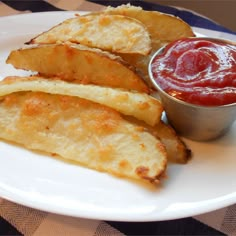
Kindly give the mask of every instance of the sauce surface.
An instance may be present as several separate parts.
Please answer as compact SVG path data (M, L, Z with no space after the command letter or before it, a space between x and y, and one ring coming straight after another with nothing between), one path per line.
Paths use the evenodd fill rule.
M175 98L197 105L212 106L224 105L234 103L236 102L236 46L218 41L212 41L202 38L190 38L178 40L166 46L162 54L155 57L152 62L151 68L154 79L162 89Z

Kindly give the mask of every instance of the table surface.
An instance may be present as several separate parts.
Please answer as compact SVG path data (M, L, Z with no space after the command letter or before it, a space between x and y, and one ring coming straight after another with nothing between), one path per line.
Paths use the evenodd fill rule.
M224 235L224 234L212 228L207 226L192 218L186 218L182 219L169 221L157 222L111 222L106 222L126 235L209 235ZM4 220L5 219L0 218L0 235L23 235L15 229L11 224Z
M121 232L127 235L223 235L222 233L190 217L182 219L169 221L153 222L118 222L108 221L106 222ZM190 24L197 27L208 28L214 30L218 30L223 32L235 34L232 31L207 19L201 19L201 21L196 21L195 25L194 25L189 16L185 14L181 14L174 9L156 4L142 1L132 1L132 5L138 5L142 6L145 10L156 10L169 13L176 15L178 13L181 15L177 15ZM0 1L15 9L21 11L25 10L29 10L32 12L50 11L61 10L53 6L48 3L41 1ZM0 218L0 235L21 235L10 223L6 221L2 218ZM116 6L129 1L90 1L105 5L109 5Z

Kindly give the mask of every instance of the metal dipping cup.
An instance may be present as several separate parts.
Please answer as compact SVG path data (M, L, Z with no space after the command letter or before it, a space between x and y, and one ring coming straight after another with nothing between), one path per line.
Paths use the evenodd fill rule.
M159 96L161 100L169 123L171 124L178 134L189 139L197 141L206 141L215 139L225 134L230 128L236 118L236 102L228 105L216 106L209 106L195 105L175 98L170 95L161 89L158 84L153 77L152 72L151 66L155 56L162 53L163 47L153 55L148 68L149 76L153 85L157 90ZM203 38L206 39L210 38Z

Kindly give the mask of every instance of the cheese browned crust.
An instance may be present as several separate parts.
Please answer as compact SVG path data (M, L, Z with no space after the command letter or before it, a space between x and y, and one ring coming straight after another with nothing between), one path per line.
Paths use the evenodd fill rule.
M116 175L139 180L146 180L157 183L165 171L167 162L166 152L163 144L156 138L146 131L143 127L135 125L123 119L119 113L112 109L102 105L97 104L87 100L69 96L55 95L38 92L19 92L1 97L0 104L0 138L18 143L30 149L44 151L50 153L57 154L67 160L71 160L87 167L100 171L104 171Z

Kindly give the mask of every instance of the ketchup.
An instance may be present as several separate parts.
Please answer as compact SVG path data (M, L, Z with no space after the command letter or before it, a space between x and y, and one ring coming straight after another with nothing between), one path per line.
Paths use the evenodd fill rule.
M234 45L229 43L201 38L187 38L185 39L181 39L167 45L161 55L158 55L153 59L151 67L153 77L161 88L173 97L196 105L213 106L224 105L234 103L236 102L236 44Z

